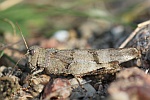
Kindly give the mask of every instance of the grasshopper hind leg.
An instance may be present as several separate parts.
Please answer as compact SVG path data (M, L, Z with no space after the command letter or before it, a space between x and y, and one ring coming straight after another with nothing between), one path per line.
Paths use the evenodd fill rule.
M41 68L37 70L32 73L32 75L35 75L39 73L43 72L44 68Z
M83 89L84 93L88 92L87 91L81 83L78 78L80 77L74 76L78 83L81 89Z

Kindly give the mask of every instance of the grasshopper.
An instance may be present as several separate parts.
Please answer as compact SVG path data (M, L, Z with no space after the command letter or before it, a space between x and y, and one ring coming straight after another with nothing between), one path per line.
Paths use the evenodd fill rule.
M26 42L24 38L20 28L18 27L19 29L25 44L28 50L26 55L28 59L28 65L31 70L32 74L32 75L45 71L47 75L48 74L57 74L55 75L62 74L71 74L76 77L79 77L87 75L100 74L104 74L110 72L115 72L119 70L120 70L120 68L119 64L126 62L135 58L138 58L140 54L138 50L135 48L121 48L113 49L115 48L103 49L90 49L74 50L76 49L70 50L60 50L52 48L46 49L42 48L38 46L33 46L29 48L28 47ZM98 74L97 72L98 70Z
M44 69L47 74L56 74L56 75L65 73L66 74L71 74L74 76L82 76L94 74L95 71L99 70L101 73L105 73L106 72L101 72L101 69L104 69L107 73L107 70L116 70L120 69L119 63L120 64L138 57L139 55L139 51L135 48L128 48L108 49L102 49L98 50L94 49L84 50L58 50L53 48L47 49L42 48L38 46L33 46L29 48L27 52L28 56L28 61L29 67L35 75L36 74L43 71Z

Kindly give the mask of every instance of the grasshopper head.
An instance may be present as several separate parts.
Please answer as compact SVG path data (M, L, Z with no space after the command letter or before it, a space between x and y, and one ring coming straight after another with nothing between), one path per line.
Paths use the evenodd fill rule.
M29 69L30 67L31 71L33 71L37 70L37 65L39 53L41 48L38 46L33 46L29 48L27 52L28 56L27 54Z

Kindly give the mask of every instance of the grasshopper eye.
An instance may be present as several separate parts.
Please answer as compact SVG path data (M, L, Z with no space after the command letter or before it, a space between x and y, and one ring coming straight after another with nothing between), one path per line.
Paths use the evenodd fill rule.
M34 49L30 49L32 50L29 50L29 54L33 56L35 54L35 50Z

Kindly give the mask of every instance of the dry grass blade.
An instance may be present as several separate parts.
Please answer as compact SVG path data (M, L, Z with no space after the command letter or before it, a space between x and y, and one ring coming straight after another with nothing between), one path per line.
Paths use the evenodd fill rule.
M149 24L150 24L150 20L146 21L142 23L138 24L138 26L130 35L120 46L119 48L123 48L130 42L128 41L132 41L130 40L134 38L133 37L137 34L137 32L143 28L145 26Z
M0 8L1 12L3 10L5 10L23 1L24 0L6 0L0 4Z
M6 18L2 19L2 20L8 23L12 26L14 35L16 35L16 28L13 22L10 20Z

